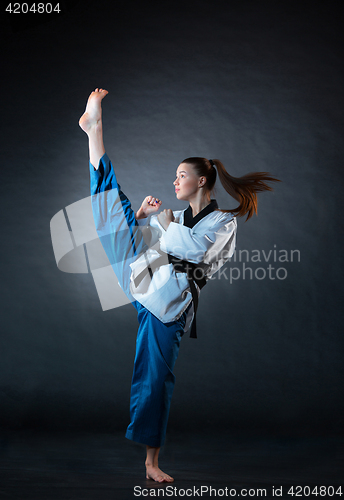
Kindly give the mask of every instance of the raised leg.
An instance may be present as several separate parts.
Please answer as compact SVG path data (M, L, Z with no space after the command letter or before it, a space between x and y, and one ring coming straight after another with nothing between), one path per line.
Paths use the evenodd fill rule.
M123 288L129 297L127 279L128 275L126 262L130 260L125 252L132 250L133 236L129 229L135 225L135 213L131 210L129 201L118 187L120 203L113 203L113 211L120 209L121 217L114 217L117 221L117 226L108 229L106 215L102 209L103 205L107 207L111 205L111 191L106 191L105 204L100 192L98 197L93 198L95 221L101 220L100 226L105 233L100 235L102 239L102 243L107 253ZM89 96L85 111L78 123L88 136L89 142L89 152L90 162L97 171L101 160L105 162L106 158L101 158L106 154L103 140L101 100L109 93L105 90L96 88ZM159 482L174 482L173 478L159 469L158 464L158 458L160 447L147 446L147 455L145 463L146 469L146 478ZM175 379L172 370L177 354L180 338L177 337L164 354L168 359L171 355L171 367L168 371L169 377ZM144 241L141 237L135 240L135 252L139 254L144 246ZM164 411L163 426L162 434L164 434L169 410L169 402ZM171 397L174 384L174 380L168 382L169 390ZM118 249L124 249L125 256L119 254ZM166 360L164 359L162 365L165 366ZM118 221L123 222L123 226ZM118 242L115 237L119 238Z
M89 143L89 151L90 161L94 168L98 169L100 158L104 155L105 151L103 141L102 118L101 100L108 94L107 90L97 88L94 92L91 93L88 99L85 112L79 120L79 124L82 129L88 135Z

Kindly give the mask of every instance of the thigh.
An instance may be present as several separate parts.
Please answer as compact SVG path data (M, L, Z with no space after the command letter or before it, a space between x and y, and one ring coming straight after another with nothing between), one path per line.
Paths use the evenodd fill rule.
M149 359L152 368L154 364L157 372L166 369L171 372L178 356L181 338L184 332L186 313L183 313L179 319L173 322L163 323L137 301L133 303L138 312L139 327L137 337L137 353L144 350Z
M134 262L148 248L144 240L141 229L135 218L135 214L131 207L130 201L118 186L118 188L105 191L92 196L92 208L98 236L114 271L121 287L131 301L134 300L130 293L129 287L131 271L130 264Z

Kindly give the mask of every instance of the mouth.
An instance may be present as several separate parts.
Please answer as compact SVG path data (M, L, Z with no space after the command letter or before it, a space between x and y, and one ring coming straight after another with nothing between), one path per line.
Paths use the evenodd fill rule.
M180 189L175 189L176 194L179 190Z

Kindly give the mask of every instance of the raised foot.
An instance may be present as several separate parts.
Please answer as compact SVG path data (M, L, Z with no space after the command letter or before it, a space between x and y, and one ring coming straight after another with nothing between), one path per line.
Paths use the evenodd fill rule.
M96 88L90 95L87 102L85 113L81 117L79 121L80 126L87 134L91 128L101 124L102 111L101 106L101 102L104 97L108 94L108 91L104 89L100 89Z
M157 482L173 482L174 478L163 472L159 467L151 466L146 466L146 477L147 479L151 479Z

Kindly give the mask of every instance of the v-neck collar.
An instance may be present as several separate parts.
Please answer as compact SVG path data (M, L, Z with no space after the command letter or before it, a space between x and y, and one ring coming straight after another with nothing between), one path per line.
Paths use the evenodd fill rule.
M184 212L184 224L182 225L192 228L203 218L218 208L217 200L213 199L212 198L211 202L194 217L192 215L192 209L190 205L189 206Z

